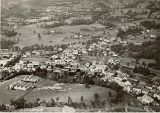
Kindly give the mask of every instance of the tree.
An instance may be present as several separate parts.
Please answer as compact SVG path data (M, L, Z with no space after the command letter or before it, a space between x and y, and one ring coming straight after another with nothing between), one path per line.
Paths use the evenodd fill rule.
M142 65L145 66L146 66L146 64L143 60Z
M160 69L160 46L158 46L157 49L155 60L156 60L156 65L157 69ZM160 41L159 42L160 44Z
M91 101L91 105L94 109L95 107L95 102L93 101Z
M32 108L32 106L33 106L31 102L30 101L27 105L28 108Z
M13 99L11 99L10 102L11 105L15 104L14 103Z
M110 90L108 94L110 98L111 96L112 98L112 94Z
M88 88L89 88L89 83L85 83L85 87Z
M115 105L116 101L116 100L112 98L111 100L110 98L110 100L111 106L113 102Z
M41 37L40 33L38 33L38 37L40 40Z
M85 42L82 42L82 45L85 45Z
M101 102L101 105L104 109L106 104L105 100Z
M51 105L51 106L55 106L55 102L53 98L52 97L50 101Z
M32 107L38 107L39 106L38 102L33 102Z
M135 59L137 64L139 64L139 58L137 58Z
M122 99L124 95L123 91L120 90L116 95L115 98L116 104L119 100L120 102L120 99Z
M81 101L83 101L83 96L81 96Z
M40 98L36 98L36 102L39 102L40 100Z
M5 111L6 110L6 106L3 104L1 105L0 106L0 111Z
M68 104L71 105L73 103L71 98L72 97L68 96Z
M133 70L134 73L137 73L137 66L135 66L135 68Z
M59 101L59 97L57 97L56 99L57 103Z
M14 101L12 100L9 102L12 103L12 106L13 104L16 109L24 108L24 107L26 104L26 100L22 97Z
M99 99L99 94L95 93L94 96L95 100Z

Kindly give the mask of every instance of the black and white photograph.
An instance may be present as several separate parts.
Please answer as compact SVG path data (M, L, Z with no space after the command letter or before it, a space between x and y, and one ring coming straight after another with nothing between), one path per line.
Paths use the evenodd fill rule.
M99 113L104 112L160 112L160 0L0 0L0 88L0 112L60 112L64 113L89 112Z

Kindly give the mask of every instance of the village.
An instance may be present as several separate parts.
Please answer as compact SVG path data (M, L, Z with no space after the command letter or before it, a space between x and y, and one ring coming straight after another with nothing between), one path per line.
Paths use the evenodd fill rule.
M159 43L159 31L160 25L158 20L159 16L159 12L155 9L150 15L149 8L154 4L154 7L160 7L155 5L159 3L159 1L142 1L127 2L122 0L123 4L116 0L107 2L103 1L98 2L92 1L73 1L71 0L59 2L50 0L39 2L41 3L36 4L36 0L31 2L28 0L17 0L14 2L2 2L2 9L7 12L10 17L3 15L1 31L0 60L0 89L2 92L0 95L0 111L12 111L27 108L36 108L44 106L48 109L50 108L54 111L51 107L60 107L62 112L67 105L71 111L89 111L89 112L98 110L106 112L110 111L135 112L159 112L160 100L160 73L159 68L160 64ZM15 9L15 6L20 4L23 7L28 9L24 11ZM139 9L134 12L135 8L130 9L130 7L134 7L138 4ZM11 14L9 13L11 9L19 11ZM37 6L36 8L29 8L31 4ZM131 4L134 6L128 6L125 4ZM104 4L111 4L111 8L107 5ZM102 13L102 17L97 16ZM122 16L118 17L120 12ZM135 15L133 19L131 14ZM24 101L22 105L22 100Z

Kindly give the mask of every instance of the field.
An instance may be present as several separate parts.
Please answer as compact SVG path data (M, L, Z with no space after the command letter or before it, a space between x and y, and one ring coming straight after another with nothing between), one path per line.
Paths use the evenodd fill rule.
M29 61L27 60L32 61L35 62L33 61L44 62L49 61L49 58L39 57L29 57L21 59L23 61Z
M62 85L62 90L54 89L56 90L46 89L39 89L41 88L49 86L51 87L57 83L54 81L48 80L44 80L43 82L39 84L37 88L30 92L25 95L24 98L29 102L35 101L36 98L40 98L42 100L46 100L46 101L51 99L52 98L56 99L55 98L59 97L59 101L63 102L67 102L69 95L72 99L72 100L77 102L80 101L81 96L83 96L85 101L88 103L89 101L94 99L94 94L97 93L100 95L100 99L102 100L106 100L109 98L108 93L110 90L114 95L114 91L110 89L97 86L90 86L90 88L89 89L85 88L85 86L81 84L67 84L67 83ZM8 85L20 79L21 78L16 78L6 81L0 83L0 91L1 89L0 98L0 103L9 103L10 101L10 99L15 99L19 97L20 97L26 93L26 91L13 90L9 90L8 87Z
M0 103L5 103L3 104L9 103L11 99L15 99L25 94L27 92L25 91L14 90L10 90L8 89L8 85L9 85L14 82L20 80L20 78L13 78L13 79L2 82L0 82Z
M148 59L143 58L139 59L139 64L142 64L142 62L145 62L147 66L149 62L150 63L155 63L155 60L153 59ZM132 63L132 59L134 62L134 58L121 58L122 63L123 62L125 62L128 63L126 62Z
M134 61L134 59L132 58L120 58L119 56L118 60L121 60L121 64L125 66L127 66L127 62L129 62L129 66L128 67L132 68L133 70L135 66L139 66L144 62L145 62L147 67L148 63L155 63L156 62L155 59L147 59L143 58L139 59L139 64L133 63L132 60ZM160 71L158 70L154 70L156 69L149 68L150 70L150 72L154 73L158 76L155 76L151 78L152 80L156 80L160 79ZM136 75L138 75L137 73ZM140 73L139 75L141 75Z
M109 95L108 97L108 92L111 91L113 96L115 93L116 92L111 89L97 86L94 86L90 85L90 88L85 88L84 84L72 84L66 83L58 84L57 86L57 82L50 80L43 80L36 88L29 92L25 95L26 91L12 90L7 89L7 86L11 83L20 79L20 77L19 77L17 78L16 78L3 82L0 83L0 90L2 91L0 94L0 103L9 103L10 99L15 99L24 95L23 97L28 101L26 102L34 102L36 98L40 98L40 100L42 100L49 101L51 98L56 99L57 97L59 98L59 102L68 102L68 96L70 96L73 102L80 102L80 99L82 95L86 104L90 105L90 100L94 100L94 94L97 93L98 93L100 97L99 97L101 101L105 100L106 102L106 109L111 110L122 108L129 104L125 104L125 103L130 101L134 103L137 106L139 104L133 96L127 94L126 93L124 98L128 101L122 101L122 103L118 103L117 105L113 106L111 106L109 101L110 99ZM135 105L134 107L128 106L127 109L135 109ZM55 87L56 85L56 89ZM60 90L59 88L60 86Z
M128 12L130 10L132 10L132 12L136 12L134 11L139 12L146 11L146 9L136 8L127 8L125 9L115 10L114 14L113 11L111 12L112 16L122 16L123 14L122 15L121 10L125 13L124 14ZM147 17L147 15L144 15L144 17Z
M74 34L71 32L80 32L80 29L83 28L99 27L103 27L102 25L98 24L86 25L70 26L63 26L54 28L46 29L38 27L36 27L43 23L39 23L37 24L33 24L25 26L20 27L14 30L17 32L22 34L20 36L18 35L14 37L4 37L3 35L4 38L13 40L15 37L16 41L19 37L19 43L17 45L21 47L19 48L22 48L26 46L31 46L29 45L37 44L50 45L63 44L82 41L86 41L86 39L65 39L64 41L60 41L64 38L68 36L70 36ZM48 31L65 32L62 34L46 34L47 31L48 33ZM42 38L40 40L38 37L38 33L40 33ZM34 29L37 32L35 33L34 34ZM53 42L50 42L51 41Z
M90 15L86 15L88 16L78 17L73 17L66 20L64 21L69 23L67 24L70 24L73 19L91 19L92 16Z
M40 98L46 100L50 100L52 98L56 99L55 98L59 97L59 101L66 102L68 101L68 96L70 96L71 97L73 101L78 102L80 101L81 96L83 96L85 101L88 102L89 102L89 101L94 99L94 94L97 93L100 95L100 99L104 100L105 98L105 101L108 97L108 92L111 91L112 91L112 95L113 93L114 95L113 90L110 89L97 86L90 86L90 88L89 89L85 88L86 87L82 84L70 84L66 83L62 85L62 90L54 89L56 90L46 89L42 89L38 90L38 89L43 87L46 86L51 86L55 85L56 82L48 80L46 80L40 84L37 89L34 90L27 94L24 98L28 100L29 101L33 101L34 99L39 97Z

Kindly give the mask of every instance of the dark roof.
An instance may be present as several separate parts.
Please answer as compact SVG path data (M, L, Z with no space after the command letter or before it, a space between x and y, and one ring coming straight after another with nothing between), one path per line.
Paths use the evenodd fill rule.
M148 91L149 93L149 89L145 88L142 88L142 91Z
M149 91L148 95L153 96L154 96L154 93Z
M146 84L147 87L153 87L153 84Z
M128 79L134 81L138 82L138 80L134 78L130 78Z
M146 85L146 83L144 82L139 82L138 86L141 87L147 86Z

